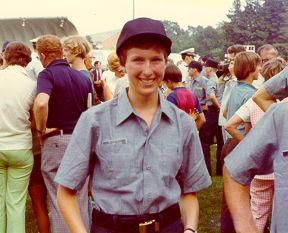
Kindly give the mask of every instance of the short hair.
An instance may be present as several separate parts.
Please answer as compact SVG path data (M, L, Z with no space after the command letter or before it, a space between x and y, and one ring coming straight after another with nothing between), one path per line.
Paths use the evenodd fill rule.
M140 36L135 36L127 40L124 45L120 47L119 52L118 52L121 65L125 66L127 57L127 51L132 48L150 49L152 48L159 49L163 52L165 60L167 61L169 52L165 46L163 45L157 36L150 35L146 35L144 38L143 35L138 35Z
M265 80L266 81L277 74L278 73L284 69L287 65L286 61L283 58L277 57L265 62L262 66L261 73Z
M181 82L182 80L182 74L180 70L176 65L170 63L168 64L167 64L164 75L163 81L166 81L171 80L173 82Z
M261 64L261 58L257 53L253 52L241 52L237 54L234 61L234 73L238 80L242 80L246 79L249 75L251 73L256 71L257 66Z
M6 48L5 47L4 58L5 60L8 65L19 65L23 67L26 67L31 60L31 51L28 46L21 42L10 42Z
M94 62L94 66L98 64L101 64L101 61L97 60Z
M107 59L108 63L108 68L113 72L114 72L118 69L117 68L121 66L119 58L116 53L117 52L113 52L109 54Z
M274 50L276 53L277 56L278 52L277 50L273 45L269 44L265 44L261 46L257 49L257 53L260 55L261 52L265 50L267 50L265 51Z
M237 54L237 53L246 51L244 46L239 44L234 44L236 45L233 45L229 47L228 46L227 53L229 54L233 54L231 53Z
M200 73L202 70L202 66L200 62L195 61L191 61L188 66L188 70L191 68L193 68L198 69L196 70Z
M59 37L58 37L54 35L44 35L40 37L39 38L36 43L36 48L39 53L43 53L47 59L57 59L62 58L62 45Z
M201 57L200 56L200 61L201 59L204 63L211 57L209 55L205 55Z
M63 47L66 48L73 54L84 59L85 58L86 58L91 49L91 45L90 44L84 37L76 35L74 35L63 39Z

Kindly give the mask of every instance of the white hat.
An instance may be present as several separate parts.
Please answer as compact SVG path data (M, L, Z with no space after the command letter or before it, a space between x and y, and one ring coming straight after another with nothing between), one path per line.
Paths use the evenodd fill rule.
M192 55L193 56L197 55L194 53L195 49L193 48L189 48L185 50L184 50L179 53L180 55L185 54Z
M38 39L38 37L35 38L30 40L31 43L36 43Z

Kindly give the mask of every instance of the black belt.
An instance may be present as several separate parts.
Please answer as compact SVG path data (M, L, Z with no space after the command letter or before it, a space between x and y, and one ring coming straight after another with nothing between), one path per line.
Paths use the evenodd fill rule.
M42 140L43 140L49 137L60 135L68 134L72 134L73 130L69 129L69 130L62 129L59 129L55 130L51 132L47 133L43 135L42 136Z
M175 204L158 213L151 214L133 215L119 215L107 214L99 211L93 208L92 218L93 224L109 229L116 231L126 232L133 233L141 233L160 232L160 230L169 225L180 219L181 216L179 204Z

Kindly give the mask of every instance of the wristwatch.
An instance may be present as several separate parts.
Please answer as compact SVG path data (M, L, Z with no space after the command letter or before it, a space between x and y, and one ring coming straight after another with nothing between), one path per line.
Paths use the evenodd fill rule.
M193 233L197 233L197 230L195 230L191 228L185 228L184 231L185 233L187 231L188 233L188 231Z

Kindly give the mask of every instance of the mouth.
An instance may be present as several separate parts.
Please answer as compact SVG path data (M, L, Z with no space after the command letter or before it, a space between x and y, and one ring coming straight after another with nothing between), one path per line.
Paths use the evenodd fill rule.
M149 79L140 79L142 78L139 79L142 85L145 86L149 86L153 85L156 81L157 79L156 78L152 79L151 78Z

